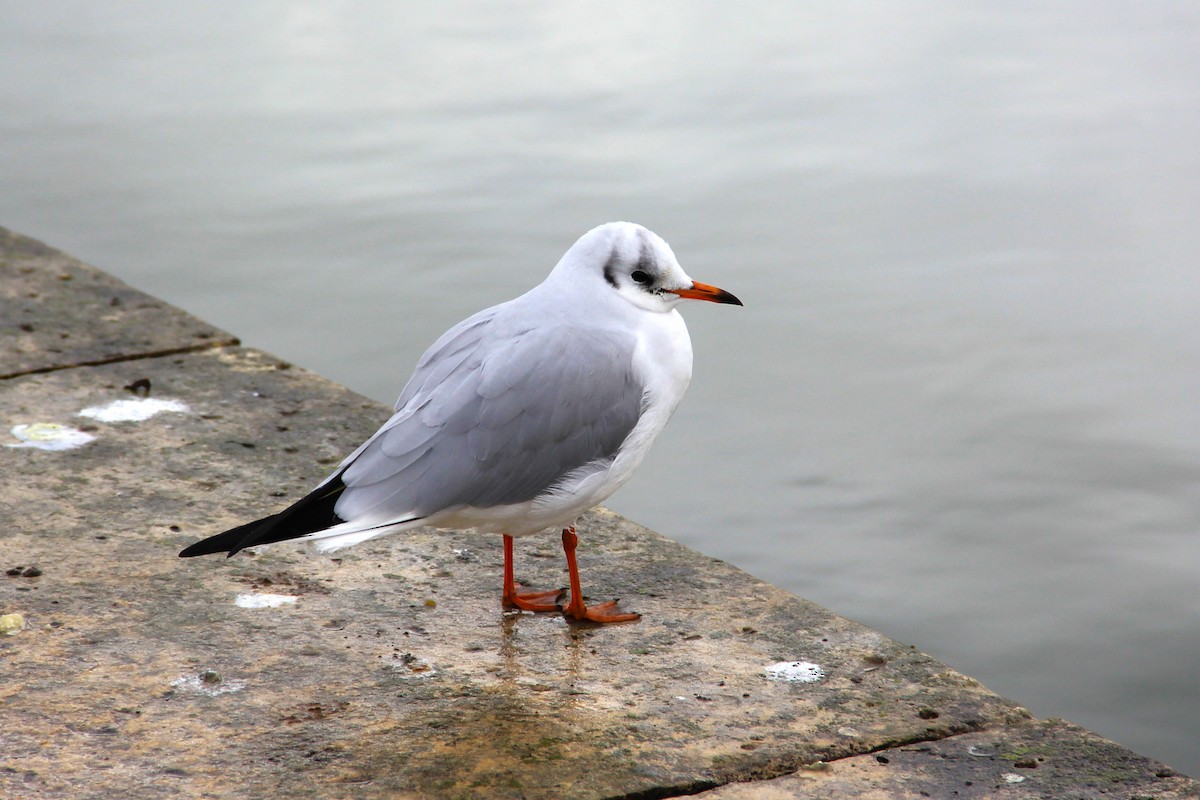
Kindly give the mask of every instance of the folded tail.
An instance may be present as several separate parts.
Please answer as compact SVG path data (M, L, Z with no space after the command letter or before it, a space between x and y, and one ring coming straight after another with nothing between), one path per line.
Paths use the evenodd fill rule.
M282 512L236 527L193 544L178 554L184 558L225 552L230 556L245 548L299 538L321 531L346 521L336 516L335 505L345 488L339 475L324 483L311 493Z

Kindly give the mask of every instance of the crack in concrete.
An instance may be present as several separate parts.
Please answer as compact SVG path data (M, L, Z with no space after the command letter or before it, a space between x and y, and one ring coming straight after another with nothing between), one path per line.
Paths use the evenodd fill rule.
M58 364L20 370L14 372L0 374L0 380L7 380L15 378L81 368L171 356L239 346L241 342L238 338L232 337L228 339L211 341L200 344L134 354L125 354L65 364Z
M657 787L636 792L603 798L603 800L668 800L672 798L696 795L726 785L731 782L722 783L701 780L689 784L672 786Z
M774 780L800 772L790 764L777 771L765 771L743 780L729 780L719 781L699 780L692 783L672 786L664 786L631 793L607 797L602 800L669 800L673 798L692 796L731 784L754 784ZM831 759L818 759L821 763L832 764L842 761L920 744L944 741L990 730L1003 730L1005 726L968 727L957 731L947 731L945 735L915 737L888 742L861 752L852 752ZM1035 722L1032 717L1027 721Z

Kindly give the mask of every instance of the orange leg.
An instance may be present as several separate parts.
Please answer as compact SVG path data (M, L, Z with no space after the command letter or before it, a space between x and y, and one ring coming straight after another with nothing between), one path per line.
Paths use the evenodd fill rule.
M562 543L568 567L571 596L569 604L562 609L564 616L578 620L586 620L598 623L626 622L640 619L641 614L617 612L618 599L588 606L584 604L575 553L577 542L577 537L573 526L562 531Z
M544 612L557 611L559 601L566 590L562 589L546 591L522 591L514 579L513 554L513 538L504 534L504 581L502 603L505 608L513 608L535 612ZM548 600L548 602L538 602Z

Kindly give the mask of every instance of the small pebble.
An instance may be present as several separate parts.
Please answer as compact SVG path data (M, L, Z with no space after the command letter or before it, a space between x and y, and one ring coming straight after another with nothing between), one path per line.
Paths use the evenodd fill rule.
M151 382L149 378L140 378L123 387L126 390L134 394L144 397L148 397L151 392Z

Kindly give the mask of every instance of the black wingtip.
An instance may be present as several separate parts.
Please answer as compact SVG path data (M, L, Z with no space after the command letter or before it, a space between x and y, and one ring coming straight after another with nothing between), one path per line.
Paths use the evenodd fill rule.
M253 536L256 530L275 519L277 515L273 515L231 529L194 543L180 552L179 557L188 558L219 553L227 553L231 556L244 547L243 543Z
M190 545L178 554L182 559L225 552L229 558L244 548L299 538L328 528L344 521L335 514L335 505L345 487L339 476L334 478L280 513L244 524Z

